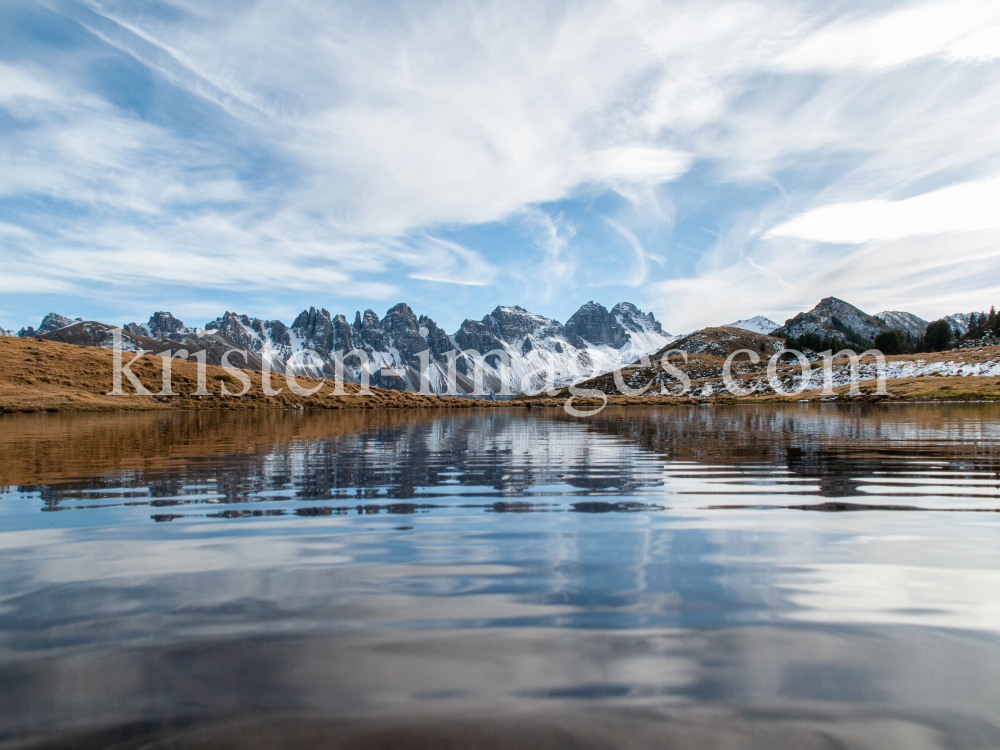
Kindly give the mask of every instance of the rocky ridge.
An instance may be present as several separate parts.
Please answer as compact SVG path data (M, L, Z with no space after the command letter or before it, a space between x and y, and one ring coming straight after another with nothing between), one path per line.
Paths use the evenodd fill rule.
M289 326L279 320L264 320L229 311L202 327L189 327L167 311L157 311L144 324L128 323L121 332L124 350L196 354L204 351L207 364L219 364L231 349L229 364L252 370L269 369L280 375L288 368L297 375L336 378L339 372L348 384L367 379L371 385L387 389L459 395L479 391L488 394L514 394L537 390L548 382L558 386L580 381L639 360L643 355L660 356L670 348L709 358L724 358L737 349L753 349L766 358L781 348L783 338L813 332L828 336L847 333L870 342L881 331L897 328L920 337L928 323L910 312L888 311L872 316L839 299L828 296L810 311L798 314L780 327L762 315L725 326L703 329L683 337L669 336L653 316L624 301L609 310L593 300L583 305L564 324L516 306L500 306L479 320L465 319L454 334L448 334L427 316L418 316L405 302L392 306L381 319L372 309L356 312L352 323L343 315L312 307L301 312ZM106 348L112 346L114 326L49 313L37 329L24 328L17 335ZM946 318L960 335L968 329L969 314L955 314ZM336 352L343 352L342 365L336 361Z
M16 335L22 338L26 338L34 336L40 336L68 326L81 319L73 319L51 312L45 316L37 329L30 327L22 328Z
M970 320L972 313L956 313L943 318L950 326L956 335L963 336L968 332L969 328Z
M656 353L651 359L658 359L668 352L678 351L715 357L723 360L733 353L742 350L753 350L764 360L783 349L784 341L779 338L729 326L704 328L668 344Z
M560 385L615 368L661 347L671 339L651 313L645 313L630 303L619 303L609 311L597 302L589 302L574 314L566 325L516 306L500 306L480 320L466 319L451 336L427 316L417 316L405 302L393 306L382 319L371 309L356 313L353 323L322 308L311 307L299 314L289 327L277 320L264 320L228 311L202 328L189 327L167 311L155 312L146 323L129 323L122 329L123 349L186 352L188 356L204 351L207 364L220 364L227 351L235 349L238 353L230 355L229 364L255 370L267 368L279 374L288 369L301 376L337 378L353 384L366 379L373 386L387 389L460 395L479 391L488 394L514 394L536 389L548 382ZM39 328L45 338L78 345L111 347L113 326L50 314Z
M889 329L901 330L908 334L914 339L922 337L925 333L929 322L911 313L896 311L883 311L874 316L887 325Z
M800 337L809 332L824 336L852 334L871 343L879 333L890 330L890 326L876 316L870 315L844 301L834 297L823 298L811 311L801 313L785 321L784 325L774 331L774 335L784 338L793 337Z

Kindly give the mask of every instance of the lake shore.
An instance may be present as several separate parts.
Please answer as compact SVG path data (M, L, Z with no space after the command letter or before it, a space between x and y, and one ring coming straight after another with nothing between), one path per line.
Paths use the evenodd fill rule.
M142 355L130 369L152 395L137 395L123 375L125 395L107 395L113 388L113 351L100 348L79 346L44 340L3 337L0 341L0 412L204 410L391 408L413 409L432 408L461 408L490 405L494 402L371 388L369 394L360 394L360 385L344 383L341 394L336 394L330 381L297 376L298 388L305 392L320 389L312 395L298 395L291 390L283 375L270 375L272 395L266 395L261 371L241 370L251 383L245 394L238 396L222 395L223 383L228 392L240 392L244 386L220 366L206 365L206 386L211 396L188 395L197 388L198 369L196 363L178 359L173 360L171 384L178 395L155 395L162 390L162 361L157 355ZM125 351L122 361L127 364L135 354Z
M563 407L569 394L564 388L555 396L542 395L502 401L482 400L371 388L369 394L361 394L359 385L344 383L341 393L335 393L332 382L302 377L295 378L301 393L319 389L311 395L300 395L292 391L283 375L270 375L272 396L265 393L261 371L242 370L250 384L243 396L222 395L222 386L235 393L243 386L220 366L206 366L206 386L211 395L189 396L197 387L197 364L188 361L173 360L171 382L178 395L138 395L126 381L126 395L108 395L113 386L113 351L43 340L0 337L0 413L89 411L320 409L422 409ZM876 381L861 381L861 395L851 397L849 384L833 388L837 400L944 401L1000 401L1000 378L973 376L920 376L887 380L888 396L875 394ZM707 403L756 403L829 400L833 397L816 388L792 395L770 394L737 398L723 390L720 378L693 380L692 393L702 393L706 384L715 386L715 394L707 396L642 395L638 396L608 395L607 405L685 405ZM162 390L162 360L154 355L144 355L131 367L137 378L153 394ZM576 397L572 406L585 409L602 405L598 397ZM975 357L971 349L923 356ZM125 363L134 355L126 352Z

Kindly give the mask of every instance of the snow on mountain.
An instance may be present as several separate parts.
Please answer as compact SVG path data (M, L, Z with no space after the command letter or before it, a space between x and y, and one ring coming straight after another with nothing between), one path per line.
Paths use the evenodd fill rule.
M594 301L585 304L564 324L529 312L520 307L499 307L479 321L465 320L453 337L459 348L489 354L485 362L466 357L466 369L459 371L472 379L481 376L488 392L519 392L538 388L547 381L560 386L615 369L659 349L672 339L651 314L644 313L631 303L619 303L610 311Z
M801 313L785 321L784 325L775 331L773 335L785 338L793 336L799 337L807 333L814 333L824 336L831 336L852 333L870 342L879 333L889 330L889 326L882 320L866 313L844 301L833 297L823 298L811 311Z
M891 329L904 331L910 335L914 339L922 337L925 333L929 322L911 313L898 311L885 311L876 314L875 317L881 320Z
M209 363L217 363L227 349L246 350L248 362L233 354L231 364L259 369L265 364L279 375L287 368L299 375L337 378L336 352L342 352L342 378L348 382L359 382L367 377L371 385L390 389L462 394L474 392L515 394L551 383L559 386L614 369L659 349L674 338L663 332L659 322L630 303L619 303L610 311L594 301L586 303L564 324L518 307L500 306L480 320L466 319L454 334L449 335L428 317L416 315L406 303L395 304L382 319L371 309L357 313L351 325L344 316L313 307L303 311L290 326L229 312L200 329L189 328L169 313L157 311L146 324L129 323L124 329L132 335L183 345L190 351L207 349ZM307 360L307 350L316 353Z
M752 318L741 320L726 325L721 327L735 328L761 334L769 334L780 327L779 324L763 316L756 316Z
M685 338L666 333L654 316L625 301L608 310L596 301L586 302L564 324L515 306L500 306L479 320L467 319L450 335L427 316L417 316L405 302L393 306L382 319L371 309L356 313L352 324L345 316L313 307L302 311L289 326L278 320L264 320L228 311L202 328L190 327L165 310L154 313L146 323L124 325L123 346L128 350L205 352L208 364L220 364L229 351L229 365L257 370L266 367L279 376L289 369L295 374L368 383L381 388L461 395L476 392L490 394L534 392L550 385L558 387L606 373L674 345L694 353L718 347L720 356L737 344L747 346L732 328L759 338L750 343L770 353L769 333L781 338L815 332L825 336L852 332L869 341L884 330L897 329L922 337L928 322L908 312L884 311L873 317L843 301L829 296L808 312L800 313L781 326L761 315L718 328L704 329ZM78 345L111 347L113 326L49 313L37 329L23 328L18 336L40 336ZM958 313L945 318L959 335L967 333L970 314ZM12 331L0 330L0 335L14 335Z
M18 337L25 338L43 335L71 325L82 319L79 318L73 319L51 312L44 317L38 329L35 329L29 326L20 330L17 334Z
M176 340L180 341L191 335L196 335L202 329L195 329L186 327L183 322L177 319L169 312L160 311L153 314L147 323L143 324L129 323L123 329L134 334L154 338Z
M968 332L969 328L970 320L972 313L956 313L943 318L957 335L963 336Z

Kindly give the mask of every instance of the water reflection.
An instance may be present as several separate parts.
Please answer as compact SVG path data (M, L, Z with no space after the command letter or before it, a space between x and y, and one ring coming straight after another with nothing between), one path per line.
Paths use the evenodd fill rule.
M326 502L330 512L411 512L428 504L383 501L496 494L498 498L606 494L726 495L779 493L852 498L850 505L812 504L822 509L880 506L870 496L973 498L970 507L989 505L1000 493L997 471L1000 430L993 406L827 407L701 407L641 410L608 409L596 418L572 421L554 409L544 418L514 410L468 412L458 415L421 412L249 413L78 415L11 418L0 423L0 445L5 451L4 479L26 491L37 491L46 509L145 504L157 508L211 504ZM272 510L315 512L305 508L260 508L260 515ZM215 517L244 517L241 513L216 513ZM58 484L27 485L46 479Z
M894 407L613 409L587 421L511 410L437 414L415 413L83 415L0 419L6 490L0 497L0 746L40 741L126 747L717 747L990 747L1000 744L995 708L1000 702L1000 528L996 406Z

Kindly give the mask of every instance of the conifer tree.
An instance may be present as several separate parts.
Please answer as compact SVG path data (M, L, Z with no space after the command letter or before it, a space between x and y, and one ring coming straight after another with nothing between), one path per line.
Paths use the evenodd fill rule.
M942 319L934 321L929 324L924 337L924 345L927 351L941 351L950 348L953 337L953 333L948 322Z
M909 335L903 331L896 329L882 332L877 335L874 342L874 348L879 350L886 355L909 354L913 348Z
M983 337L985 333L986 323L986 313L977 314L973 312L970 316L969 327L967 333L963 338L967 340L975 340Z

